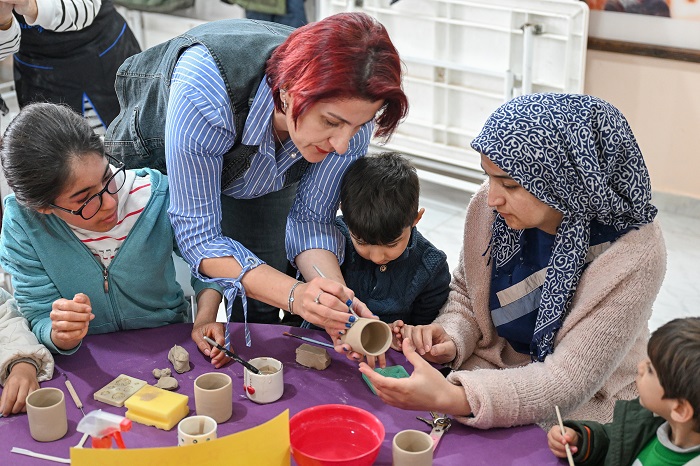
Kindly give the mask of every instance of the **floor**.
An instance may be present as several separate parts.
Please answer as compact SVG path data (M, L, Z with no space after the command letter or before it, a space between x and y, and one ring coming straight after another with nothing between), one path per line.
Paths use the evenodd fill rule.
M652 331L674 318L693 316L700 316L700 287L697 282L700 278L700 217L692 217L661 210L657 218L663 231L668 253L667 271L664 282L654 305L649 327ZM436 182L437 178L428 174L421 174L421 207L427 209L418 227L423 235L447 254L450 267L456 267L461 246L462 234L466 208L475 186L466 186L455 190L453 181L441 179Z

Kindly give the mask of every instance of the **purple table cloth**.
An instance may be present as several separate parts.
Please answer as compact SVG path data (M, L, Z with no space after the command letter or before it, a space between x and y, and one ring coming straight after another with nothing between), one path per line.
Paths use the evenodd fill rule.
M193 384L196 376L216 370L205 356L199 352L190 337L192 324L178 324L165 327L89 336L84 339L82 346L73 356L56 356L56 369L52 380L42 383L41 387L57 387L64 391L68 415L68 434L58 441L46 443L36 442L30 437L26 414L0 418L0 465L43 465L58 464L9 452L13 446L36 452L66 458L70 457L69 448L76 445L82 436L75 428L82 415L73 402L65 386L61 372L67 373L87 412L98 409L121 415L125 414L126 408L116 408L93 399L93 394L122 373L154 384L158 381L151 375L154 368L172 368L166 354L175 343L185 348L190 354L192 370L182 374L173 373L180 386L176 392L189 396L190 415L195 414ZM252 347L245 347L242 324L230 324L236 350L246 359L263 356L274 357L284 364L284 393L281 399L271 404L259 405L247 399L243 391L243 367L237 363L230 363L219 370L231 376L233 383L233 416L218 427L218 436L222 437L266 422L288 408L291 416L304 409L315 405L336 403L352 405L373 412L384 425L387 434L375 464L391 465L391 442L396 433L405 429L430 430L416 416L429 417L428 413L402 410L385 404L371 392L363 380L356 364L329 348L332 363L324 372L307 368L295 363L295 350L303 341L282 335L286 331L328 341L328 337L324 332L270 325L251 325ZM443 437L434 455L434 465L551 465L564 464L552 455L547 446L546 433L536 426L529 426L483 431L455 423ZM177 445L177 428L165 431L134 422L131 431L124 433L123 438L128 449ZM401 353L390 350L387 356L387 365L404 364L410 374L412 367Z

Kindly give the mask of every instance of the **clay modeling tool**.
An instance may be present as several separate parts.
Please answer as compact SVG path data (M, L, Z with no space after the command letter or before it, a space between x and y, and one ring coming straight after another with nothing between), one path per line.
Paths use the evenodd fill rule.
M11 452L14 453L24 455L31 457L52 461L59 463L67 464L71 464L70 458L62 458L54 456L38 453L25 449L16 447L12 447Z
M350 312L357 319L359 319L359 317L352 308L351 306L352 304L352 300L348 300L346 303L348 307L348 312ZM311 266L321 278L327 278L316 265Z
M73 400L76 405L81 411L84 417L85 415L83 408L83 404L77 394L75 390L66 373L61 372L65 379L65 384Z
M562 419L559 408L556 404L555 408L558 421L562 436L564 436L565 435L565 431ZM574 466L574 463L572 455L569 444L565 442L565 448L568 461L568 462L570 466Z
M203 338L211 345L224 352L227 356L240 363L250 371L256 374L260 374L259 369L249 363L236 354L229 350L224 347L205 335Z
M318 340L313 339L294 334L287 332L283 332L283 335L292 337L300 339L306 342L314 344L331 348L335 348L332 344Z

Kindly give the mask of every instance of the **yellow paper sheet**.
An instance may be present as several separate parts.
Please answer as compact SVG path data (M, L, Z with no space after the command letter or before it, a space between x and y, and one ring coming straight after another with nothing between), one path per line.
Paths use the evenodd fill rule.
M195 445L153 448L128 449L128 433L123 434L127 449L85 449L70 448L71 466L88 466L169 465L220 466L230 464L255 464L275 466L279 465L290 466L289 409L284 412L262 425L208 442ZM177 444L177 433L173 432L173 443Z

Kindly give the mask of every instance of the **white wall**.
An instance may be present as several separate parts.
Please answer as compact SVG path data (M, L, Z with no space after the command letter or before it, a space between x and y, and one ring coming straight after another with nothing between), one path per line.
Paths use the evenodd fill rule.
M650 173L653 189L659 192L688 197L700 201L700 64L663 59L588 50L586 67L585 92L603 98L618 107L628 119L644 155Z

